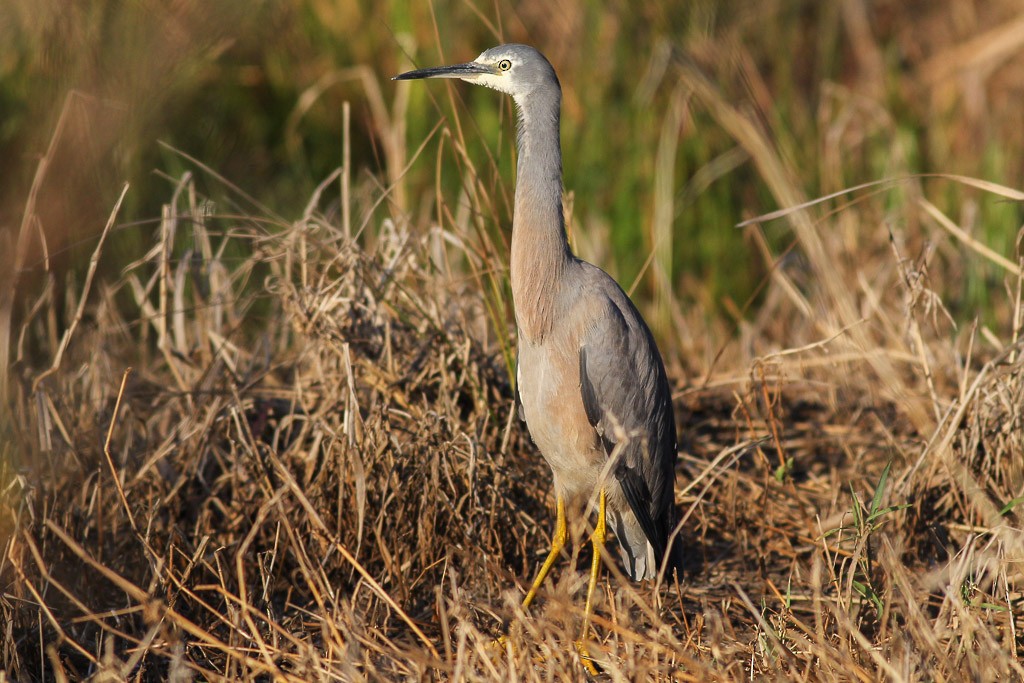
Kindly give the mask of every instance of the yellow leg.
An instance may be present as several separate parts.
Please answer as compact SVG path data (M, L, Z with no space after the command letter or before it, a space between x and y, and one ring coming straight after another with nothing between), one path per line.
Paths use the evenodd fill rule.
M549 554L538 573L521 605L524 609L528 608L536 596L538 591L565 544L567 539L567 525L564 499L559 495L556 504L556 524Z
M576 645L584 665L593 676L599 674L584 646L590 630L590 623L593 607L593 598L596 588L601 566L601 556L607 535L606 530L606 494L603 488L599 491L599 508L598 517L592 537L593 555L585 607L583 626L580 638Z
M553 565L564 546L568 535L564 498L558 495L556 506L556 524L552 539L551 548L547 557L531 586L522 604L523 609L528 608L533 601L543 582L549 573ZM492 643L492 647L498 650L505 651L508 643L507 635L502 635Z

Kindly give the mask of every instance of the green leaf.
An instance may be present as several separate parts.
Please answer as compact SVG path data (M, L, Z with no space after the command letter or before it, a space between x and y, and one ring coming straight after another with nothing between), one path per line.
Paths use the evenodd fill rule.
M853 501L852 511L854 516L854 522L857 529L863 531L864 523L862 516L862 505L853 488L850 484L850 490Z
M890 470L892 462L891 459L884 468L881 474L877 485L874 494L869 512L869 521L875 514L881 504Z
M781 484L785 479L793 470L795 461L792 457L788 457L785 462L777 467L774 472L774 478Z
M1007 606L993 603L985 602L981 602L973 605L975 607L998 612L1009 612L1009 608Z
M854 580L852 583L854 590L864 598L871 602L875 606L876 614L876 618L881 618L883 613L883 605L880 597L873 589L870 585Z
M901 504L890 506L872 513L867 520L869 523L880 517L892 512L912 507L908 502L907 504Z
M1024 496L1020 496L1015 498L1010 501L1000 510L999 514L1002 516L1006 515L1018 505L1024 502Z

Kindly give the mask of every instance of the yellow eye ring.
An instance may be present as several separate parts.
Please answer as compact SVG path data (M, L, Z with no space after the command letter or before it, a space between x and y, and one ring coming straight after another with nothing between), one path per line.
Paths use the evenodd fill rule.
M497 66L500 71L508 71L512 65L510 61L506 59L504 59L498 62Z

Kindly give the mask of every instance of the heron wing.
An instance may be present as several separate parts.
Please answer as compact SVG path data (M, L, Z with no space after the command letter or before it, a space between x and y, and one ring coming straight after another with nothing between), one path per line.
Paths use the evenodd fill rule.
M635 307L616 285L617 292L610 297L583 340L579 354L581 396L588 419L601 439L606 453L617 458L611 470L640 525L660 560L665 551L674 480L675 434L670 392L661 358L652 336Z

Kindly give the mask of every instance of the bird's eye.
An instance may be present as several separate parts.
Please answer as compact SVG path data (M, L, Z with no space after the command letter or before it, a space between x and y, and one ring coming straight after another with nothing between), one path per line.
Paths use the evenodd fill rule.
M512 64L511 64L510 60L504 59L498 62L497 66L500 71L507 71L511 68Z

